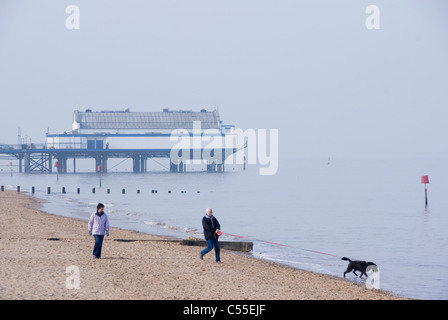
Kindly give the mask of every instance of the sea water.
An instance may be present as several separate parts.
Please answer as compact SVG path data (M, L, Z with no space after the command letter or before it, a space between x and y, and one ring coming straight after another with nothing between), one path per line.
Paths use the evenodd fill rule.
M144 232L181 238L203 236L201 221L207 207L211 207L223 230L222 240L245 240L254 242L253 256L310 271L342 277L347 265L340 257L376 262L379 269L379 288L399 295L423 299L448 299L448 196L448 163L446 159L331 159L331 163L324 159L300 158L280 163L277 175L261 176L257 165L247 165L246 170L239 166L226 166L225 173L211 173L199 172L173 173L158 171L137 174L126 172L111 172L100 176L96 173L34 174L0 172L0 184L14 191L20 184L22 192L30 192L33 185L36 190L34 196L46 200L42 209L50 213L87 220L99 201L104 204L112 226ZM429 175L428 195L429 205L425 209L424 186L419 183L422 175ZM363 283L351 272L347 277L350 281ZM47 187L51 187L51 194L47 195ZM66 194L61 193L62 187L66 187Z

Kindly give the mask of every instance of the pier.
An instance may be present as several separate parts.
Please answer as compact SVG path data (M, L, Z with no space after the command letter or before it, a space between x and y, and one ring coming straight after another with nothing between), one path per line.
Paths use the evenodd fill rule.
M58 173L63 174L67 173L68 160L72 160L73 166L73 174L77 172L76 163L77 159L94 159L94 172L108 172L108 160L113 158L122 159L132 159L132 172L137 173L148 172L148 160L160 158L170 159L169 172L178 173L186 172L186 164L199 161L206 166L206 172L225 172L225 159L238 152L237 137L233 125L223 125L217 110L209 111L202 109L197 112L186 110L179 110L173 111L165 108L160 112L132 112L128 109L121 111L101 111L95 112L90 109L83 111L75 110L73 114L72 130L59 134L46 133L45 144L36 144L0 145L0 156L9 159L18 159L19 173L53 173L54 169ZM203 141L212 141L204 146ZM184 146L186 140L187 147Z
M60 174L66 174L68 168L67 164L69 159L73 161L73 173L77 173L76 164L76 159L94 159L94 172L99 172L99 167L103 173L107 173L108 169L108 160L112 158L122 159L131 158L133 163L132 167L134 173L144 173L148 171L148 160L155 158L165 158L170 159L171 149L105 149L101 150L65 149L48 149L43 145L39 146L35 145L29 146L7 145L3 145L4 147L0 150L0 154L6 157L10 160L14 159L18 160L19 173L51 173L56 172ZM200 159L206 162L207 172L225 172L225 160L228 156L238 151L235 147L231 149L220 149L222 157L219 161L211 161L202 157ZM186 172L186 163L183 161L170 161L169 171L173 173L179 173ZM194 154L214 154L213 150L202 149L198 150L191 149L189 160L199 160L193 157Z

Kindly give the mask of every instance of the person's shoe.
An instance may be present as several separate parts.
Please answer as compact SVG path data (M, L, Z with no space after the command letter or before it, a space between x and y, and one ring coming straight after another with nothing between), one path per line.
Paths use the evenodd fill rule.
M94 259L98 259L98 257L94 255L92 255L93 260Z
M223 262L219 260L220 261L215 261L220 264Z
M200 260L203 260L203 256L204 255L200 254L199 255Z

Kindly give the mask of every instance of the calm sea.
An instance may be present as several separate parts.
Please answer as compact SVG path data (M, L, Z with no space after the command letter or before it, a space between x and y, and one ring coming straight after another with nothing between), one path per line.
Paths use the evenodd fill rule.
M257 165L249 165L245 171L239 166L227 166L225 173L186 172L174 174L162 171L141 174L110 172L101 176L101 188L99 174L83 173L59 175L21 174L15 172L11 176L6 166L0 174L0 184L15 190L19 184L23 192L30 192L32 185L36 188L36 197L48 200L42 209L53 214L88 219L98 202L104 203L112 226L182 238L190 236L202 237L201 220L207 207L211 207L222 226L223 240L246 240L254 242L254 256L307 270L341 277L348 263L339 257L372 261L379 266L379 287L399 295L424 299L448 299L448 160L441 159L332 159L329 165L326 159L311 159L303 158L293 162L281 161L277 175L260 177ZM428 175L430 180L428 187L429 207L424 207L424 186L420 184L421 175ZM346 277L355 282L363 282L351 274ZM47 187L52 187L52 194L46 195ZM66 188L67 194L61 194L62 187ZM75 193L79 186L81 194Z

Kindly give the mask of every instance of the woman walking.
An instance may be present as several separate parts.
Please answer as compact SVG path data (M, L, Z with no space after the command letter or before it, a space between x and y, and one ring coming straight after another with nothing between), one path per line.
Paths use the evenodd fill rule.
M101 257L101 253L104 236L105 234L109 237L109 223L108 218L104 210L104 206L102 203L98 203L96 212L92 214L89 220L88 226L89 234L94 236L95 242L93 252L93 258L100 259Z

